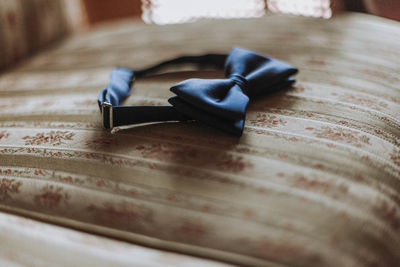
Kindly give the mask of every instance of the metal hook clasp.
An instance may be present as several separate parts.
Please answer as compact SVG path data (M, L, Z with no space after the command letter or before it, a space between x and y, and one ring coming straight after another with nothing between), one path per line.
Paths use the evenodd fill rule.
M112 104L107 102L103 102L101 105L101 110L103 117L103 127L107 129L113 129L113 109Z

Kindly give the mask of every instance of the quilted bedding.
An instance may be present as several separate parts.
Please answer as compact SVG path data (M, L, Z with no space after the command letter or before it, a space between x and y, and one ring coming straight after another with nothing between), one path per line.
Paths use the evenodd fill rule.
M208 20L182 25L159 26L145 25L133 20L104 25L68 39L60 45L0 75L0 201L1 217L9 213L129 242L235 264L281 266L398 266L400 258L400 54L398 47L400 40L400 23L365 15L345 14L329 20L275 16L243 20ZM199 123L156 123L118 129L112 133L103 129L96 100L97 92L107 84L109 72L115 66L140 68L174 56L212 52L227 53L234 46L239 46L286 61L300 69L296 84L290 89L257 99L249 106L244 133L241 138L232 137ZM188 68L174 73L162 74L138 81L126 105L163 105L171 94L168 87L184 79L192 77L210 78L223 76L221 72L210 70L195 70Z

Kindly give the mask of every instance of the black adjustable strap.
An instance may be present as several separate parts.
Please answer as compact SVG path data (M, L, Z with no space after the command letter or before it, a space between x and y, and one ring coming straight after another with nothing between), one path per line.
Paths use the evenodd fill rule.
M125 68L116 68L111 71L110 77L110 81L107 87L100 92L98 96L98 102L100 110L103 116L103 126L108 129L118 126L149 122L164 121L184 121L190 119L180 113L172 106L119 106L121 102L125 100L130 94L134 81L138 78L149 76L158 72L164 68L171 65L194 64L201 66L211 66L222 70L224 66L227 54L208 54L199 56L184 56L165 61L153 66L146 68L137 70L133 70Z

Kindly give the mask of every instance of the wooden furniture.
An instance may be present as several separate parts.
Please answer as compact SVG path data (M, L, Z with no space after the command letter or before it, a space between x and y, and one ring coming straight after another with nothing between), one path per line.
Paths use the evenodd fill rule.
M142 4L140 0L120 0L116 1L102 0L82 0L85 12L87 16L88 23L91 24L117 19L129 17L140 17L141 13L141 6Z

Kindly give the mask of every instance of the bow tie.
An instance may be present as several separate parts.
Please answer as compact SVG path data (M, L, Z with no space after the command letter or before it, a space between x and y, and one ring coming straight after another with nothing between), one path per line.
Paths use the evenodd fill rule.
M249 102L249 98L253 98L259 95L275 91L288 87L296 81L291 76L298 72L296 68L284 62L241 48L233 48L229 55L219 54L209 54L201 56L188 56L176 58L142 70L134 70L119 68L112 70L109 85L99 93L98 102L103 114L103 123L106 128L123 125L159 121L174 121L197 120L240 137L243 131L247 106ZM130 94L131 85L136 78L146 76L166 66L179 64L192 63L200 65L211 65L218 68L224 67L226 79L201 79L195 78L186 80L172 86L170 90L177 95L168 100L172 106L143 106L127 107L118 105Z

